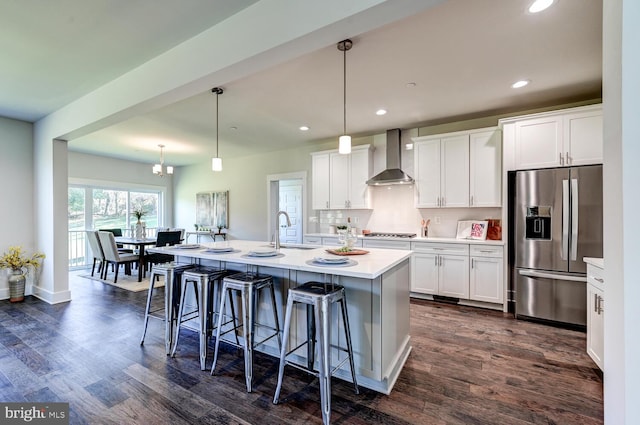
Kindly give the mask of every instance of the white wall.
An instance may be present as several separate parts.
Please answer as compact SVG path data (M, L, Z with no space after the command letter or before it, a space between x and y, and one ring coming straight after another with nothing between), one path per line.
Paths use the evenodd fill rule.
M210 167L210 158L197 165L184 167L174 176L175 226L194 230L196 192L229 191L229 227L227 231L230 239L269 240L267 217L268 217L268 194L266 190L268 175L307 171L307 176L311 175L311 161L310 152L329 149L333 146L323 145L308 145L301 148L245 157L225 159L222 146L223 172L213 172ZM307 231L307 223L303 223L303 232Z
M33 125L26 122L0 117L0 172L0 197L2 204L0 211L0 254L6 252L9 246L21 246L30 254L39 248L34 246L35 231L34 226L33 140ZM0 270L0 299L9 298L6 270ZM30 284L34 276L30 276L28 281L27 294L31 291Z
M640 228L637 223L640 200L638 185L640 181L640 169L637 164L640 157L640 78L640 51L637 44L640 39L640 3L636 0L604 0L603 5L603 95L604 117L604 228L605 288L604 331L605 345L604 360L605 424L639 424L640 420L640 342L638 327L640 320L640 309L637 304L640 297L640 275L638 271L638 260L640 256Z

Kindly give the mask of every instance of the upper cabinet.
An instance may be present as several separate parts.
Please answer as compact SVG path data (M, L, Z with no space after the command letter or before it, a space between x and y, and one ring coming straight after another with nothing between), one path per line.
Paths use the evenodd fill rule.
M312 209L370 209L370 202L369 189L366 182L371 176L373 165L372 149L370 145L361 145L352 147L351 154L344 155L334 151L328 151L312 153Z
M416 208L498 207L501 205L501 181L502 169L500 132L495 128L484 129L413 138L414 144L414 161L416 185Z
M558 167L602 163L603 142L602 111L601 105L589 106L545 113L511 118L500 121L504 131L504 143L513 153L512 163L507 169L528 169Z
M456 135L451 137L423 138L416 138L414 148L414 158L416 189L416 207L421 208L456 207L467 207L469 198L469 135Z
M492 129L487 131L474 132L470 134L469 147L470 145L470 166L469 177L470 207L501 207L502 165L502 138L501 131L497 129Z

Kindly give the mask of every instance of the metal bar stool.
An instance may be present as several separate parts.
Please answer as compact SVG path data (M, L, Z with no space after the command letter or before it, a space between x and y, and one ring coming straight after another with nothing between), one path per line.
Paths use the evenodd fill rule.
M150 276L150 281L145 312L143 332L141 338L140 345L144 344L148 323L149 317L159 318L165 320L165 344L166 354L169 356L174 333L175 335L176 316L178 304L177 299L174 295L179 284L181 276L184 271L195 267L195 265L189 264L181 264L173 262L158 264ZM156 279L163 275L165 286L164 315L161 317L152 314L162 309L151 310L151 302Z
M277 385L273 401L274 404L278 404L282 386L285 364L289 364L299 369L317 376L319 380L323 424L329 424L331 409L331 378L336 370L340 368L347 360L349 361L355 393L359 394L354 365L352 345L345 295L345 290L343 286L318 282L308 282L296 288L289 289L286 309ZM307 340L288 352L287 345L294 303L302 303L307 305ZM331 346L331 324L332 303L340 302L347 347ZM307 367L303 366L287 360L287 356L307 344ZM349 355L331 370L330 353L331 347L337 348ZM319 370L317 371L313 368L315 361L315 344L317 340L319 355Z
M171 352L171 356L175 356L179 337L180 326L183 322L197 318L199 319L199 353L201 370L206 370L206 362L208 342L208 338L212 333L212 326L215 322L214 317L215 313L214 308L218 303L219 291L218 283L222 278L234 272L226 271L203 266L198 266L182 273L181 288L181 293L178 312L176 333ZM196 296L197 306L195 310L185 313L184 310L187 287L189 283L193 284L194 289ZM234 318L233 306L231 306Z
M278 349L281 350L281 344L280 329L277 312L277 307L272 277L255 273L248 272L234 274L223 279L222 296L219 312L213 363L210 374L213 375L216 367L220 341L222 335L237 329L235 314L232 309L234 328L221 333L221 330L224 325L222 322L225 310L226 298L230 298L229 303L233 307L232 291L239 291L241 296L243 317L242 324L244 344L234 344L228 340L224 341L244 349L245 378L248 393L252 391L253 371L253 348L276 336L278 343ZM259 301L259 294L262 289L269 289L272 303L275 328L267 325L256 323L256 311ZM255 331L256 326L264 327L275 331L271 335L258 342L254 341Z

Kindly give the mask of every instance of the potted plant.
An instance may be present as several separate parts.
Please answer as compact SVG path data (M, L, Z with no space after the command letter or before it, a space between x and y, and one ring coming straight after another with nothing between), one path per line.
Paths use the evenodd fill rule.
M43 253L35 252L29 258L23 251L21 247L17 246L10 246L7 251L0 258L0 268L12 269L8 279L10 294L10 302L19 302L24 300L26 278L24 278L29 266L37 268L45 257Z

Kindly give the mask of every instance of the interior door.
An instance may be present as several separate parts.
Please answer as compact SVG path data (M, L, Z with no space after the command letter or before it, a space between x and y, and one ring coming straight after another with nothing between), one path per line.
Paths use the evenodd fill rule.
M279 210L286 211L290 218L291 222L291 226L286 226L286 218L283 216L280 217L279 230L281 243L302 243L302 185L281 186L279 193Z

